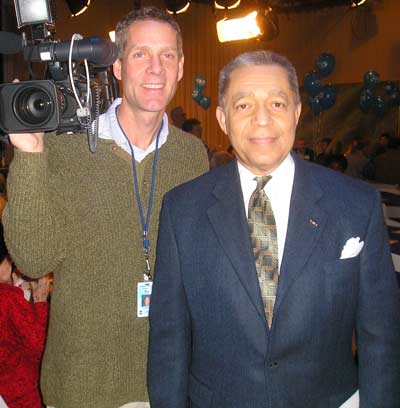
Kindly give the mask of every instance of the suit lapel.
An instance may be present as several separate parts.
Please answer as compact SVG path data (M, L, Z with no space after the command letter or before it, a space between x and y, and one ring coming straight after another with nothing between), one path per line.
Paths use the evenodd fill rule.
M312 174L311 165L294 156L295 164L295 173L289 215L288 225L285 246L280 272L280 277L276 302L275 307L276 312L283 301L291 286L301 273L305 264L314 250L315 246L319 239L326 223L326 214L322 208L318 205L318 201L322 198L323 192Z
M231 262L234 269L260 316L265 323L265 314L262 303L259 285L256 272L254 259L252 251L240 182L236 161L234 160L223 168L219 168L219 176L213 191L216 201L207 211L209 219L222 248L228 258Z

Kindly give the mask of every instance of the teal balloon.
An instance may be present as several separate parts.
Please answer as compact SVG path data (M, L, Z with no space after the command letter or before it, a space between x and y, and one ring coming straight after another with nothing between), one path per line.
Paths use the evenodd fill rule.
M399 107L400 105L400 91L397 89L395 89L389 96L389 103L391 107Z
M197 103L201 103L200 102L203 97L203 95L200 89L196 88L195 87L192 91L192 97Z
M200 75L198 75L195 79L195 87L201 90L205 88L206 84L206 80L204 76Z
M382 117L384 116L387 110L387 102L380 96L376 96L374 99L373 103L372 105L374 110L377 115L377 116Z
M201 99L200 101L200 105L204 108L203 109L207 110L210 106L211 102L210 98L208 96L204 95Z
M312 97L316 96L321 92L322 88L321 79L317 72L309 72L305 74L303 85L304 83L304 88L308 94Z
M378 85L379 81L379 73L376 73L378 72L372 70L368 70L364 75L364 87L367 89L373 89Z
M335 58L332 54L326 53L322 53L318 58L316 64L317 71L321 77L324 77L330 74L334 69L336 63Z
M360 99L359 104L361 110L365 113L369 112L372 107L375 98L371 90L367 89L363 89L363 90L360 95Z
M393 92L397 90L397 87L395 82L389 81L384 84L384 89L386 94L389 95Z
M315 116L317 116L322 113L322 112L324 109L322 104L321 101L320 95L317 95L313 97L311 96L309 96L308 100L311 110Z
M322 105L323 110L326 110L330 108L335 104L336 100L336 89L334 86L330 85L325 85L319 95L319 99Z

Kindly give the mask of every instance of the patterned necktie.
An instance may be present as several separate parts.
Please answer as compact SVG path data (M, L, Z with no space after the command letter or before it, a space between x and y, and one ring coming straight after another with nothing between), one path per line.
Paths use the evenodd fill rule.
M263 302L267 320L269 327L271 328L273 316L273 312L278 284L278 266L279 268L277 235L275 219L270 201L263 189L266 184L271 178L271 176L254 177L257 182L257 187L250 197L248 213L248 220L256 267Z

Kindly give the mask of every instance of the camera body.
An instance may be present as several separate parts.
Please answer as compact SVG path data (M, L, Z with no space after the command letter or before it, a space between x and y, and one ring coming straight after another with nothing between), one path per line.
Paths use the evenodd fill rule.
M5 133L29 133L41 131L57 131L63 133L80 131L82 126L78 119L77 114L78 105L70 85L69 80L38 80L36 81L29 81L10 83L0 85L0 128ZM86 83L81 83L77 82L75 86L79 98L83 101L87 93L87 88Z

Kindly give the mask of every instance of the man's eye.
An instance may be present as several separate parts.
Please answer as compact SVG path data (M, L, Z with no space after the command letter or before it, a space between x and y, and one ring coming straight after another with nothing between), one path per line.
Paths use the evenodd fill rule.
M281 108L285 108L286 106L286 104L282 102L273 102L273 106L276 108L280 109Z
M142 51L137 51L133 53L133 58L137 59L139 58L143 58L145 55L146 54Z
M249 105L245 103L241 103L241 104L236 105L236 109L239 110L244 110L248 108L249 106Z
M175 58L175 54L173 53L166 53L165 52L164 57L169 60L173 60Z

